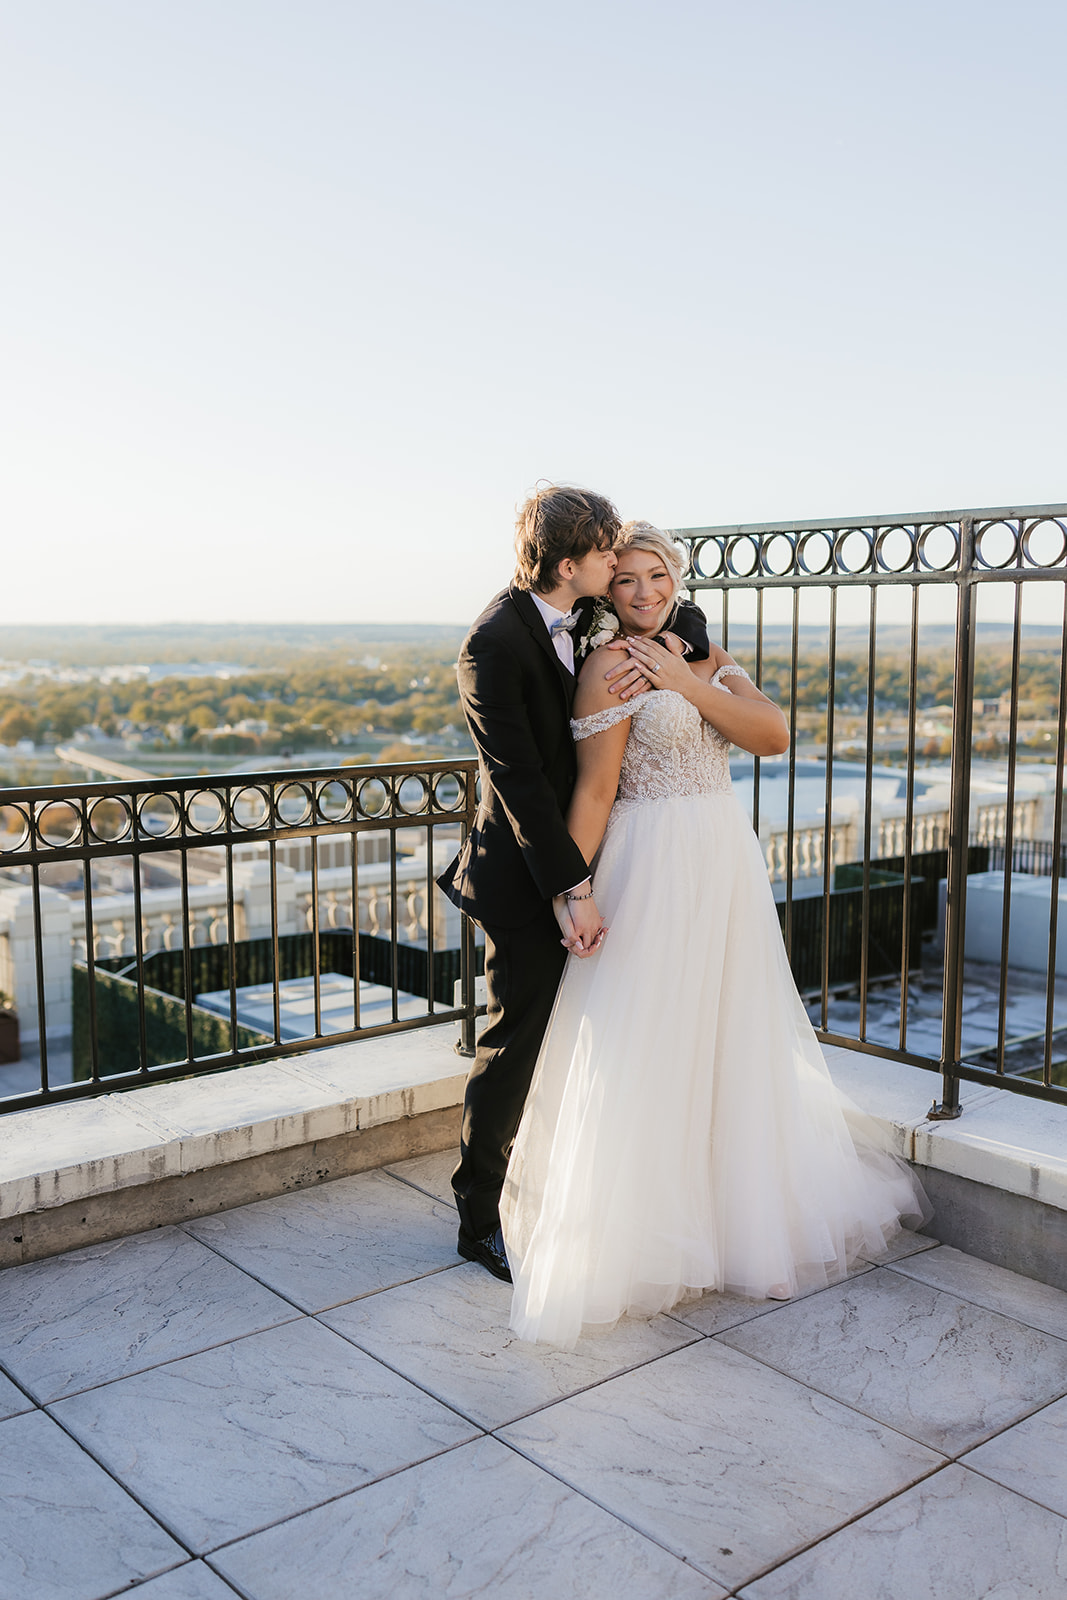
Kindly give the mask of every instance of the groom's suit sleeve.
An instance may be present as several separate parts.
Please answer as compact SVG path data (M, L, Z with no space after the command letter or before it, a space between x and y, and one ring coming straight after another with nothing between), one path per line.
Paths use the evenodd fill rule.
M710 652L710 645L705 614L695 603L687 599L683 599L679 603L670 631L679 637L689 647L686 653L686 659L690 661L700 661L708 659Z
M459 661L459 685L465 713L491 784L503 808L525 864L539 893L546 899L570 889L588 876L588 865L567 830L559 799L545 772L545 760L534 733L525 701L523 670L511 652L490 638L470 639Z

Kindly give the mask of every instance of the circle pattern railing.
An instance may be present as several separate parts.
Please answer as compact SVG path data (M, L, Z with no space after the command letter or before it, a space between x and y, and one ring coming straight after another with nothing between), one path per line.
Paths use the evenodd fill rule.
M471 776L470 769L448 768L319 778L295 778L289 774L186 789L164 779L157 785L122 785L130 792L62 795L50 790L44 803L15 790L17 797L0 804L0 864L17 864L18 858L30 852L62 854L125 844L172 841L174 848L200 847L222 836L231 842L287 830L346 831L361 825L395 821L401 826L459 819L465 809Z
M970 571L1018 576L1034 572L1067 571L1067 517L1044 513L1033 516L998 516L785 530L770 529L675 530L675 537L689 548L686 582L695 585L821 579L888 579L961 574L965 570L964 555L970 556Z

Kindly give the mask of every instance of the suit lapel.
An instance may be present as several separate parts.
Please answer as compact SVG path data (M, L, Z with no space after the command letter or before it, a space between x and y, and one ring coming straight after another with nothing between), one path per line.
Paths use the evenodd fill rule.
M546 654L563 691L568 712L573 702L575 685L575 677L568 672L557 654L544 621L528 592L512 585L509 594L520 618L541 650Z

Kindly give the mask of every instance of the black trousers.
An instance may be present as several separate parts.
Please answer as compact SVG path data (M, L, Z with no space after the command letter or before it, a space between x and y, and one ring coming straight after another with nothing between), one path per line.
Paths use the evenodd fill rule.
M488 994L487 1023L478 1040L475 1059L466 1084L459 1163L452 1178L462 1231L478 1239L491 1234L499 1224L499 1201L510 1151L521 1116L567 954L561 944L561 932L548 902L532 921L515 930L483 925L486 936L485 970Z

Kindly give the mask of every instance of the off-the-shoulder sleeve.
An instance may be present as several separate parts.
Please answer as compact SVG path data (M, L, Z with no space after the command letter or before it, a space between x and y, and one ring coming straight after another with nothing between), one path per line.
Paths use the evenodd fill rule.
M711 686L721 687L721 679L728 675L737 675L751 682L751 677L744 668L734 664L727 663L720 667L709 681Z
M651 691L647 691L626 702L611 706L579 719L572 719L570 725L573 738L576 742L603 731L632 716L635 708Z

